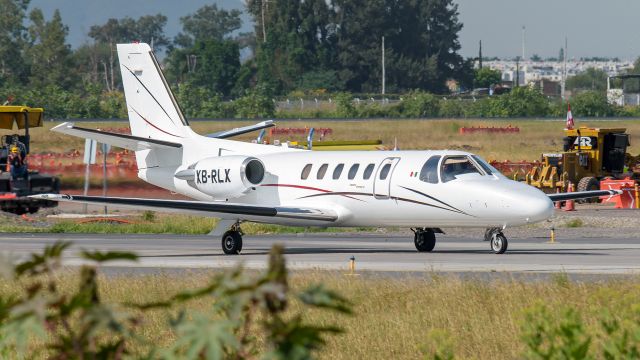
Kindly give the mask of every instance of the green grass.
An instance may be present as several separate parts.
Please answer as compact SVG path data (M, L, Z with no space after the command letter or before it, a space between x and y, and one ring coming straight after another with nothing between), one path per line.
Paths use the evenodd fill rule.
M575 218L577 219L572 219L567 221L565 224L566 227L571 228L576 228L581 227L585 224L584 223L581 218Z
M304 317L316 326L335 324L345 329L343 334L328 338L327 347L317 354L320 359L405 359L432 358L436 351L443 353L450 352L458 359L514 359L525 358L524 333L533 325L528 322L527 314L544 304L547 312L535 320L547 322L551 325L562 321L568 308L575 310L583 321L585 332L593 337L591 348L594 354L599 354L609 336L603 335L600 320L604 313L621 322L625 330L634 331L633 320L637 318L640 293L640 278L634 277L624 280L613 279L583 283L570 280L565 276L545 281L494 280L462 279L454 275L425 274L424 278L416 277L382 278L371 276L347 276L338 272L293 272L289 285L294 289L302 289L312 283L322 282L328 288L348 298L354 305L354 317L316 310L306 312ZM105 302L143 303L165 299L182 290L203 286L214 272L187 272L179 274L125 275L101 276L99 294ZM141 323L140 333L142 337L161 347L169 344L176 337L167 324L171 315L176 313L175 309L171 312L160 310L149 312ZM209 311L214 299L207 298L189 302L183 305L191 311ZM0 294L15 294L17 287L3 280L0 284ZM63 274L63 284L70 289L77 286L78 279L75 275ZM291 312L300 309L300 303L293 301Z
M84 220L49 220L37 218L35 223L23 222L20 220L0 222L0 232L22 233L27 232L80 233L115 234L177 234L200 235L208 234L217 223L218 219L205 217L181 215L170 215L151 212L144 212L137 216L133 216L119 219L125 220L130 223L106 222L84 222ZM305 228L253 223L245 223L241 227L246 234L280 234L284 233L329 232L374 231L374 228L345 228L331 227L325 228L317 227Z

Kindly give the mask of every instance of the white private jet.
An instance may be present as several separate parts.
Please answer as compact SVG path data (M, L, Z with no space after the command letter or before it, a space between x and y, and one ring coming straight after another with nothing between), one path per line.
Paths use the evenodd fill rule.
M246 221L297 226L376 227L387 226L410 227L415 232L414 243L419 252L433 251L441 227L486 228L485 239L490 241L492 251L500 255L506 251L508 242L502 231L507 227L536 223L549 219L554 213L553 201L608 195L615 195L616 191L596 191L548 195L533 187L507 179L477 155L460 151L362 151L316 152L279 146L240 142L225 139L236 134L273 125L268 122L203 137L192 130L173 96L150 47L143 43L117 45L131 131L131 136L78 127L71 123L64 123L51 130L135 151L139 177L149 183L194 199L194 201L53 194L35 195L50 200L121 206L205 215L222 219L211 234L222 237L222 249L225 254L239 254L242 249L241 223Z

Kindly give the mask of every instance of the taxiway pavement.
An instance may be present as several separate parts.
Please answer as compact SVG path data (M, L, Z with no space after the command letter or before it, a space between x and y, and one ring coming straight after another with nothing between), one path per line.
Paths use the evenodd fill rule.
M107 265L117 268L175 269L224 268L243 263L248 268L265 268L270 247L275 243L284 243L289 267L295 269L347 270L350 256L355 256L357 270L381 272L496 272L543 273L560 272L590 274L631 274L640 273L640 237L630 236L602 236L586 237L573 235L569 232L550 245L546 237L526 235L510 239L508 252L502 256L490 253L489 244L480 240L481 233L472 236L440 235L434 251L430 253L417 253L409 234L347 233L252 236L245 234L242 255L230 256L222 254L219 239L206 236L162 235L45 234L0 234L0 250L14 260L26 259L30 253L40 251L47 245L59 240L72 241L74 245L65 258L65 265L80 265L82 261L77 254L79 249L131 251L141 256L138 262L114 262Z

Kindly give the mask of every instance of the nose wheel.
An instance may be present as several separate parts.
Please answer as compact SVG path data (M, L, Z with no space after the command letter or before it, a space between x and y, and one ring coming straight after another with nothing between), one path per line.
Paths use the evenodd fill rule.
M414 242L416 249L420 252L430 252L434 249L436 242L435 232L431 229L414 229Z
M490 242L491 247L492 251L496 254L502 254L506 252L508 245L508 241L507 239L502 232L497 232L499 233L494 233Z

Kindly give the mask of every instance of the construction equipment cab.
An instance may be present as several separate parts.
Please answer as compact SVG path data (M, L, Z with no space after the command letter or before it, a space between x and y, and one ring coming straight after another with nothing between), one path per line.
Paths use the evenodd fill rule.
M0 106L0 129L3 133L0 137L0 210L18 214L33 213L44 207L55 207L58 203L28 198L27 196L40 193L59 192L59 178L40 174L28 167L28 156L30 149L30 129L43 127L43 109L24 106Z

